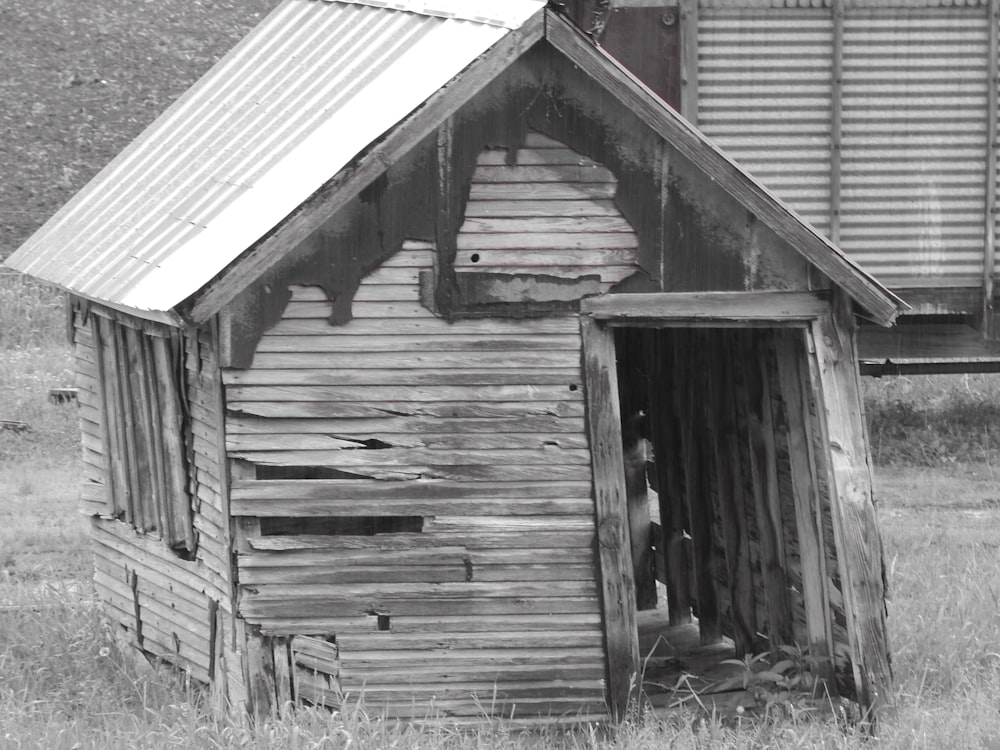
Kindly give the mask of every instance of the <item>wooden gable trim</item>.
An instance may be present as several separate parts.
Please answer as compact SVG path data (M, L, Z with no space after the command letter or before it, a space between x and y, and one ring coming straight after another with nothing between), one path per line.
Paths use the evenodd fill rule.
M340 172L315 193L295 212L188 302L187 317L198 324L207 321L258 278L276 266L284 257L393 164L433 132L467 102L518 59L532 46L544 38L545 12L540 10L520 28L508 34L468 67L453 81L438 91L354 163Z
M759 321L775 324L788 323L806 323L829 313L830 304L823 294L808 292L780 292L643 293L625 294L610 294L584 299L581 303L581 311L598 320L619 321L624 324L631 324L635 321L669 319L690 322L704 321L716 324L728 322L744 324Z
M547 10L546 39L587 75L619 100L680 153L793 247L835 284L841 287L881 325L891 325L897 315L908 307L904 302L881 285L722 152L692 125L687 122L619 63L568 22Z

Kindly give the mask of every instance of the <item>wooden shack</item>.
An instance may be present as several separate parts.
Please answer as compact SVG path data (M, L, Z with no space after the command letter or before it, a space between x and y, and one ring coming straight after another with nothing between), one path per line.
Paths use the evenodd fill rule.
M889 326L903 305L564 18L535 0L490 3L287 0L7 261L10 265L68 290L77 363L84 470L82 504L92 523L96 587L110 617L138 649L185 669L227 703L262 716L288 700L338 707L346 698L396 717L543 721L616 716L641 690L665 706L682 671L708 696L721 659L797 644L812 655L826 689L875 710L891 701L882 562L854 345L856 315Z

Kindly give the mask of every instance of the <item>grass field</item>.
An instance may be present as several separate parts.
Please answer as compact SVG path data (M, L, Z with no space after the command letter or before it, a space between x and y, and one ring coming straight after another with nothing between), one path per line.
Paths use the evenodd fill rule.
M996 430L1000 380L991 376L866 380L867 407L878 466L876 478L889 581L889 623L896 684L897 716L881 725L877 741L866 741L853 727L812 720L805 714L728 724L693 717L665 722L639 716L617 728L585 726L571 730L524 734L496 728L473 732L406 726L378 720L356 705L339 714L304 711L253 727L212 715L197 689L169 671L141 670L119 653L91 599L85 520L75 509L79 470L74 407L49 403L47 390L72 383L72 362L63 338L63 312L59 297L20 279L0 276L0 319L31 321L5 327L7 338L0 346L0 420L25 425L23 430L0 430L0 747L78 750L113 748L481 748L799 748L935 748L961 746L1000 750L1000 466Z

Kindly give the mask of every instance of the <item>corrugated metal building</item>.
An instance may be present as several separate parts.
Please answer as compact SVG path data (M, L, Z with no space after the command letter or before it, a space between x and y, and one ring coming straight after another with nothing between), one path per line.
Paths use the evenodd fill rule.
M359 696L392 716L474 721L489 715L533 722L602 717L623 712L647 647L656 649L648 692L659 706L673 699L656 688L684 670L703 680L707 701L725 708L753 702L742 690L708 697L727 657L802 643L818 657L817 686L877 710L891 701L879 541L859 399L853 330L855 311L888 326L904 305L567 21L536 0L471 3L454 0L287 0L7 261L68 291L72 296L85 466L82 500L92 518L98 590L110 616L142 650L180 665L230 703L263 715L285 700L331 705Z
M912 305L911 310L891 332L865 326L858 337L865 372L1000 370L994 313L997 235L997 165L998 21L995 4L987 1L915 0L683 0L679 3L611 3L607 8L590 0L569 3L577 20L649 85L666 96L691 121L851 257ZM656 66L645 60L651 50L668 62Z

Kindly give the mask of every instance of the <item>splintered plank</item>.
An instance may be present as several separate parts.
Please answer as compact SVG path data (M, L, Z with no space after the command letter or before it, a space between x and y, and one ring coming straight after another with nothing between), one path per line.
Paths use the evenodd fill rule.
M469 418L475 419L498 417L502 418L543 416L560 417L584 417L583 403L575 401L547 402L543 401L475 402L416 402L394 401L367 403L316 401L274 401L253 399L242 401L231 400L227 405L232 412L243 415L283 418L329 418L340 419L355 418L414 417Z
M264 418L229 414L226 423L227 435L325 434L360 440L365 440L382 435L393 435L398 440L409 440L411 435L419 439L434 440L427 435L443 434L447 435L459 433L470 435L541 434L552 433L560 444L567 434L583 433L584 425L582 418L570 417L513 415L506 417L481 418L466 418L399 416L335 419L294 419Z
M832 685L835 641L832 626L828 586L827 560L823 534L823 507L819 495L819 476L812 436L815 431L808 401L809 387L808 374L805 370L805 334L801 331L787 331L776 337L778 386L784 407L783 414L786 423L777 427L786 431L790 464L791 490L794 503L799 557L808 642L811 654L829 660L819 664L819 675Z
M274 465L312 465L344 468L367 466L387 467L441 464L451 466L477 466L481 465L508 466L527 466L539 464L553 464L563 466L578 465L589 466L589 451L577 449L562 449L549 447L543 450L431 450L416 448L389 448L377 450L342 450L338 449L302 451L293 450L247 451L233 452L233 455L253 462Z
M257 450L314 450L347 449L419 448L436 450L481 449L531 449L535 450L560 449L587 449L588 442L583 434L539 433L465 434L461 433L421 435L417 434L401 435L390 433L368 433L362 436L352 435L321 434L313 432L295 433L274 432L257 434L227 434L226 447L232 451ZM376 442L375 447L370 446L372 441Z
M841 576L855 684L861 707L877 714L882 708L892 708L893 698L886 629L882 542L873 500L871 466L864 421L852 317L846 297L835 299L834 311L813 324L811 338L814 354L810 361L813 388L817 395L824 455L826 459L834 530Z

